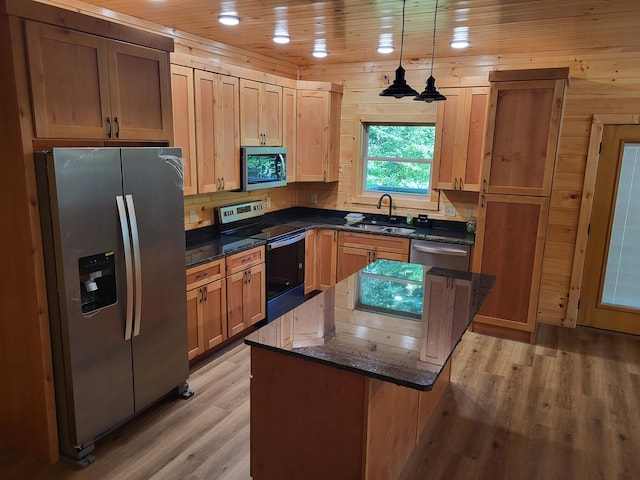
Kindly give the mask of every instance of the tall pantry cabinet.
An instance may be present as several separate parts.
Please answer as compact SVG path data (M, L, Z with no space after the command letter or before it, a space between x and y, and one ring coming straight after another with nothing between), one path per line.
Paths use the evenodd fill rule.
M496 275L496 283L474 320L472 327L473 331L529 342L534 341L546 230L551 190L560 133L565 94L569 79L569 68L544 69L490 72L489 79L491 86L483 159L473 271Z

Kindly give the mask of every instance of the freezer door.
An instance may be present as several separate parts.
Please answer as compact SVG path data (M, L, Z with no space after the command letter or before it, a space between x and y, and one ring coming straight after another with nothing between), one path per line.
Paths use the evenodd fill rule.
M182 162L180 148L122 148L122 157L124 190L130 217L135 261L136 299L133 340L133 355L135 406L137 412L185 382L188 375L186 301L186 277Z
M98 149L55 149L46 158L46 169L49 198L40 193L41 215L48 215L49 233L43 230L48 269L48 282L56 283L57 287L49 289L49 298L52 338L56 376L55 380L62 452L74 455L73 445L92 443L93 439L134 414L131 341L125 341L126 280L122 240L115 197L122 194L120 149Z

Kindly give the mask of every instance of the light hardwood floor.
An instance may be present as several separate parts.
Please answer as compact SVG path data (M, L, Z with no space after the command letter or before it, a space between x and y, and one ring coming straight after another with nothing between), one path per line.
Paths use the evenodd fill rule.
M399 480L434 479L561 479L565 480L614 479L621 480L640 479L640 339L581 328L574 330L542 325L536 346L467 332L454 355L451 384ZM193 371L189 381L197 394L189 401L170 400L163 403L110 435L97 444L95 464L78 471L66 463L49 466L32 461L14 452L0 452L0 479L180 479L249 479L249 348L242 344L235 344Z

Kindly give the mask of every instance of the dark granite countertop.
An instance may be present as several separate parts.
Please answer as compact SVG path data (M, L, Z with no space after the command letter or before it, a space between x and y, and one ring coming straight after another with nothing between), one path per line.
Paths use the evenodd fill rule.
M264 240L249 238L242 238L225 235L221 235L217 229L213 227L206 227L200 229L187 232L186 253L186 267L190 268L222 258L234 253L236 253L266 244Z
M494 276L433 268L421 265L385 260L380 260L371 264L246 337L245 342L253 347L265 348L419 390L431 390L439 375L494 283Z
M430 220L426 226L417 224L409 226L401 222L392 225L403 228L412 228L414 232L406 233L377 232L370 230L366 230L356 224L348 224L344 216L349 212L301 207L295 207L274 212L265 215L265 221L275 224L285 224L307 230L317 228L325 228L366 233L376 235L397 236L412 239L428 240L468 245L473 245L475 238L474 234L467 233L464 222L440 220ZM210 226L186 232L186 267L189 268L221 258L225 256L265 244L264 240L234 237L220 234L218 226ZM387 217L383 214L366 214L365 221L375 220L382 224Z

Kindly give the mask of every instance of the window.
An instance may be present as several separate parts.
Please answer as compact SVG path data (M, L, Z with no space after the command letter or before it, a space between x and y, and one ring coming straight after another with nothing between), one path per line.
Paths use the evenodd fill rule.
M430 187L435 138L435 125L365 123L364 128L363 175L363 192L376 192L428 196L430 192Z

